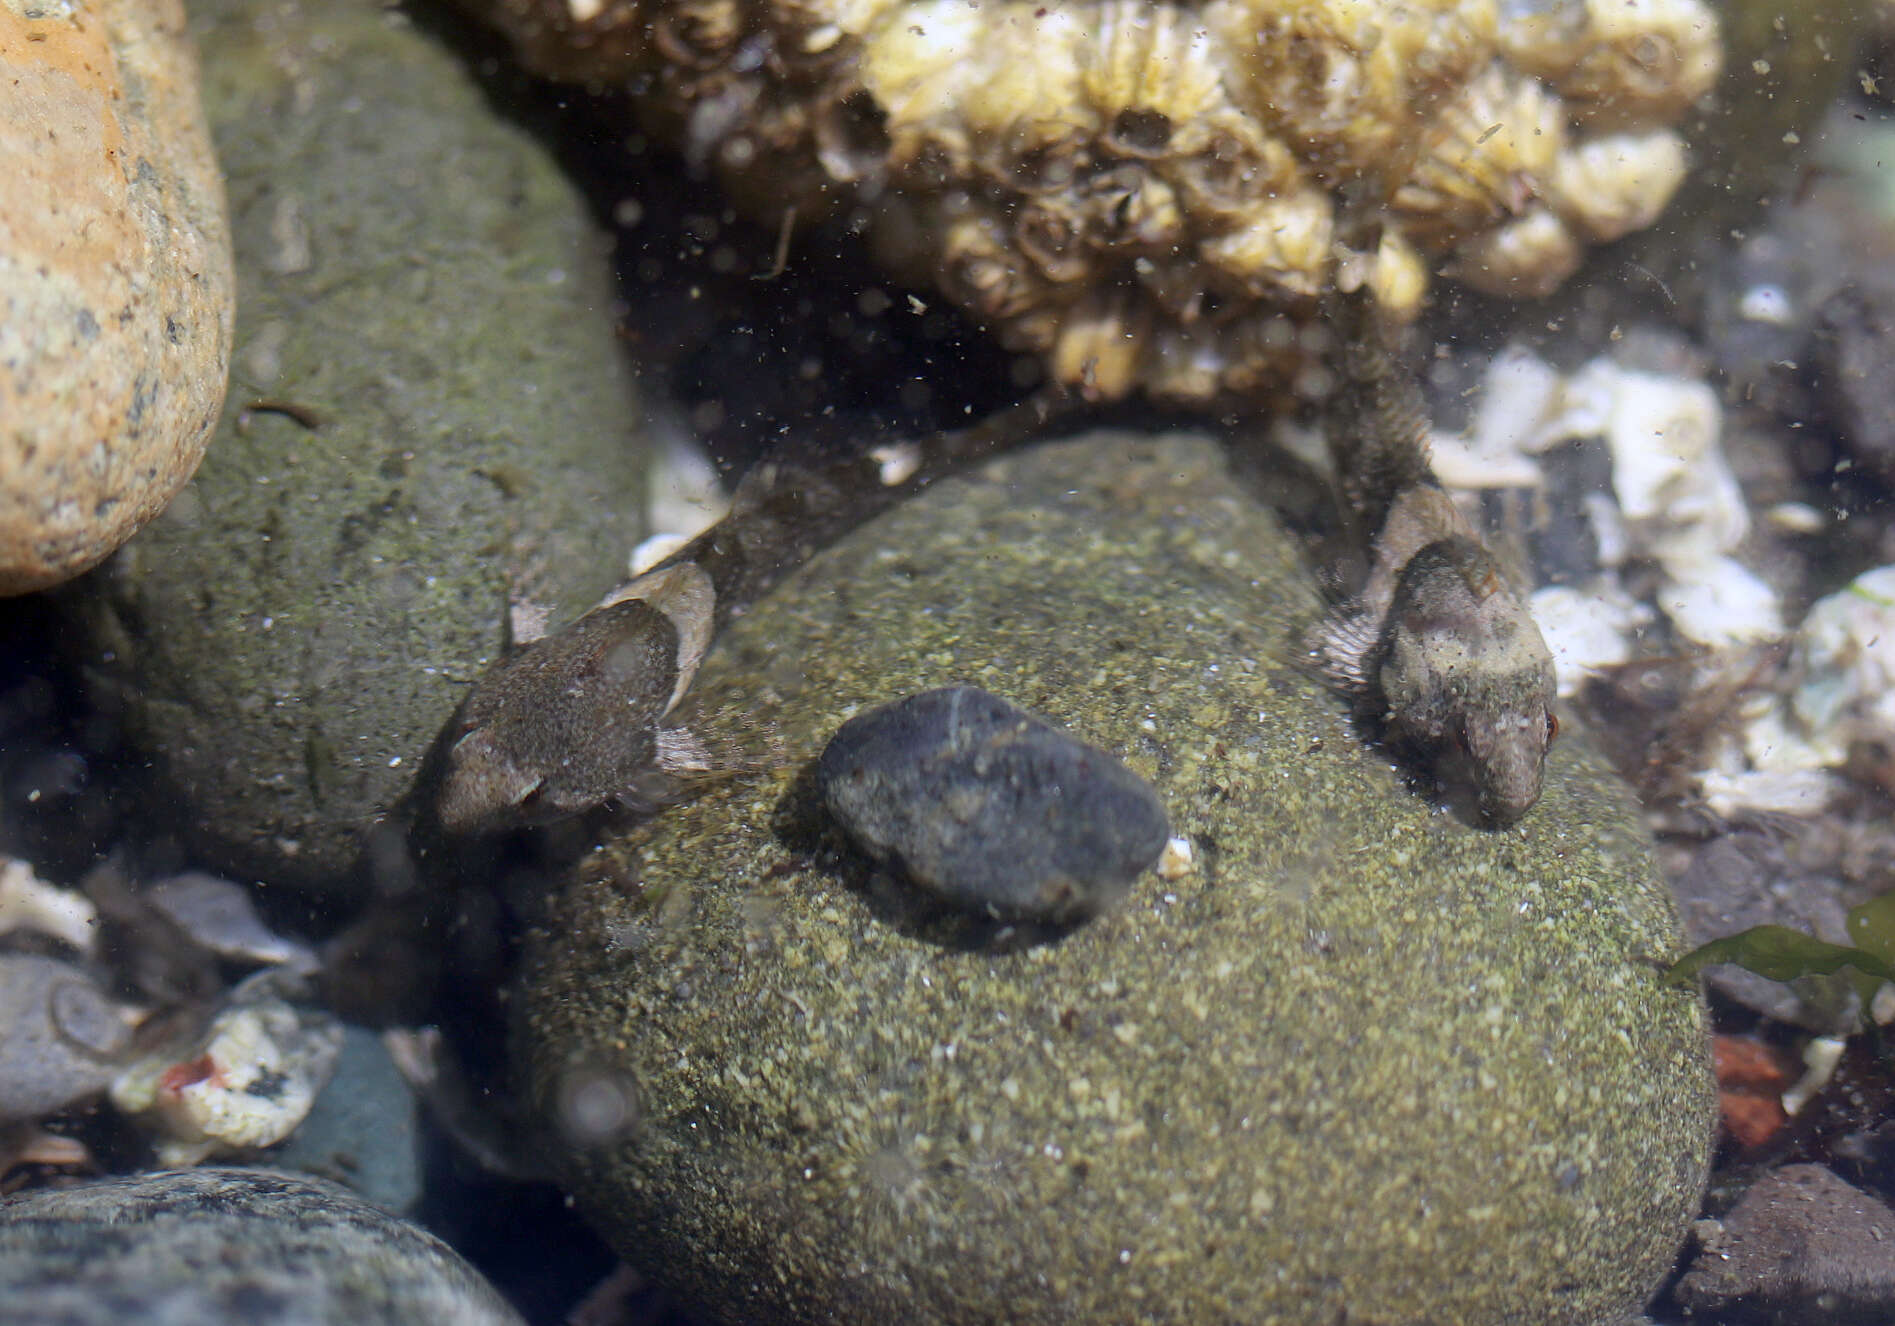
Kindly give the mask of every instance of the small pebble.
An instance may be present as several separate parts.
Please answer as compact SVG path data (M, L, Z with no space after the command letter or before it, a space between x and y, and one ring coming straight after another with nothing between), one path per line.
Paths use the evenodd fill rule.
M1006 919L1070 922L1097 914L1115 903L1164 850L1169 833L1165 809L1152 788L1115 758L1066 735L1002 699L970 686L952 686L915 695L855 716L839 729L820 757L818 776L826 806L854 843L870 857L898 868L917 884L967 910Z
M260 963L313 964L313 955L307 946L276 935L267 928L257 914L248 891L235 882L203 872L184 872L148 887L142 896L204 947L224 958Z

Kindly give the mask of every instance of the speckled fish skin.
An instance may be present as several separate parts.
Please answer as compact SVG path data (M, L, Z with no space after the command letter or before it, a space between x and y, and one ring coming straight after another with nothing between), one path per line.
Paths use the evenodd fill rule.
M495 664L463 700L444 734L439 773L422 779L433 822L450 835L477 835L527 827L585 813L607 802L654 805L676 793L684 781L717 771L717 761L686 729L664 721L683 696L714 633L827 543L950 472L1036 437L1046 414L1031 400L973 426L916 444L872 445L860 439L832 455L797 455L786 449L745 476L727 517L644 575L614 590L593 610Z
M1326 427L1344 498L1367 555L1367 576L1355 592L1334 606L1312 632L1310 645L1319 672L1353 701L1391 749L1433 780L1451 802L1468 802L1474 818L1495 828L1516 823L1540 797L1546 751L1558 727L1551 714L1556 691L1555 665L1521 589L1479 538L1432 473L1425 416L1417 383L1399 364L1389 330L1359 290L1330 301L1337 333L1345 339L1339 357L1344 385L1331 396Z

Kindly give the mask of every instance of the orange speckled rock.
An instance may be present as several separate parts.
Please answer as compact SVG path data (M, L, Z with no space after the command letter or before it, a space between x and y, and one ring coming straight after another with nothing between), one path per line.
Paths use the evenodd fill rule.
M223 192L199 105L196 76L179 0L0 0L0 310L0 594L21 593L57 583L92 567L158 513L194 472L222 405L231 340L234 288Z

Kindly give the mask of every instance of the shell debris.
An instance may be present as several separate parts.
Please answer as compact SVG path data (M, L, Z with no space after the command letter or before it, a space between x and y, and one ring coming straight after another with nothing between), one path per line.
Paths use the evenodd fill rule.
M199 1038L185 1044L170 1044L132 1063L112 1083L109 1096L116 1108L140 1118L154 1133L154 1148L161 1163L170 1166L192 1166L211 1156L268 1146L285 1139L301 1124L333 1072L344 1039L341 1023L322 1011L292 1005L278 991L293 988L277 970L266 970L239 985Z
M97 909L82 893L43 882L26 861L0 855L0 935L21 930L36 932L60 940L82 955L90 955L94 947L98 923Z
M1788 694L1752 716L1742 732L1741 750L1726 753L1726 766L1706 778L1706 787L1723 807L1810 812L1821 809L1842 784L1830 771L1846 765L1857 747L1895 751L1895 566L1885 566L1864 573L1842 590L1814 603L1794 636L1789 666L1793 684Z
M1524 349L1513 346L1496 356L1486 373L1482 395L1466 436L1434 438L1437 473L1454 488L1540 488L1544 456L1560 446L1590 439L1602 441L1611 462L1610 491L1585 493L1580 503L1597 545L1601 572L1590 588L1543 588L1533 597L1536 615L1562 667L1562 690L1569 694L1584 667L1608 665L1631 657L1630 636L1661 613L1684 638L1713 649L1773 639L1785 633L1777 594L1733 554L1751 528L1751 516L1721 447L1722 410L1715 393L1702 380L1633 369L1601 356L1566 377ZM1617 582L1617 570L1635 557L1656 563L1663 576L1649 604L1634 603Z

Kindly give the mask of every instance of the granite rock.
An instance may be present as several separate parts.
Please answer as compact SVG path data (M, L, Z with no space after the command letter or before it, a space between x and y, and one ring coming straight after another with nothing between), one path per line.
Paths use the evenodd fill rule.
M520 1326L521 1319L485 1280L437 1238L324 1181L258 1169L206 1168L148 1174L0 1200L0 1317L41 1326L112 1326L131 1321L156 1326L407 1326L423 1322L453 1322L460 1326Z
M180 0L71 0L60 5L0 5L0 171L6 202L0 209L0 596L57 584L93 566L155 516L191 476L205 450L223 398L231 345L234 286L223 190L199 103L196 71Z
M508 593L527 583L558 619L577 614L623 574L623 557L641 535L642 486L628 369L614 340L607 247L584 200L531 131L500 116L464 62L398 10L368 1L258 6L206 0L191 11L206 70L205 99L229 188L242 290L230 398L208 461L168 513L87 587L88 663L122 691L132 740L155 760L201 862L235 876L330 888L355 860L365 831L402 795L430 742L474 678L501 652Z
M770 730L790 761L615 834L576 867L530 951L517 1041L522 1072L583 1211L620 1252L692 1305L729 1321L1106 1322L1610 1322L1637 1310L1667 1269L1696 1209L1711 1144L1714 1098L1698 996L1660 984L1653 960L1678 951L1676 920L1628 796L1582 738L1556 745L1542 803L1517 828L1484 832L1437 810L1352 731L1344 705L1296 667L1300 631L1320 609L1306 569L1274 519L1238 491L1216 447L1201 438L1100 435L1034 450L942 484L835 544L725 632L701 673L686 721L713 735ZM959 681L998 691L1120 759L1154 785L1196 858L1190 873L1142 877L1119 907L1075 930L1006 945L957 943L916 922L821 812L810 761L846 715L881 698Z

